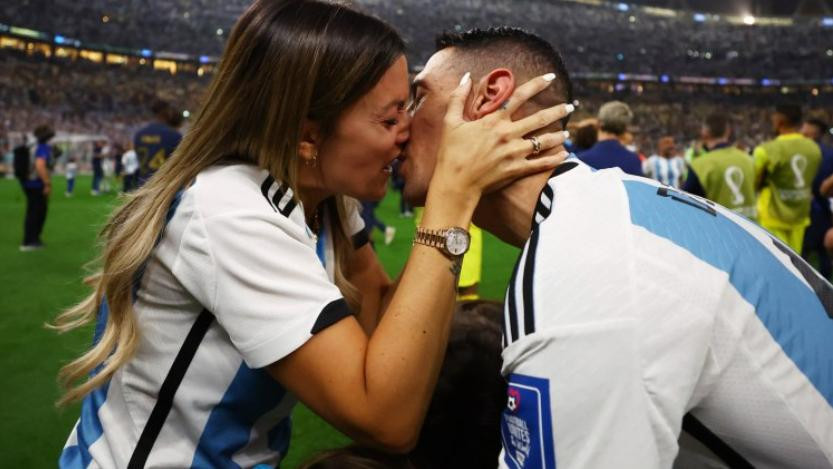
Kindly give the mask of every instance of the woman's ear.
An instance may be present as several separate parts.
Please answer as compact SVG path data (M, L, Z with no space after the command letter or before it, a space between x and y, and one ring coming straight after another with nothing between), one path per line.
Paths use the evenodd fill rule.
M475 95L470 106L469 113L472 118L477 119L492 113L501 108L505 101L509 99L515 89L516 84L514 75L509 69L503 68L499 68L493 70L484 76L478 83Z
M298 147L298 153L303 162L308 165L315 164L318 157L319 145L321 140L320 136L320 132L318 124L308 119L305 119L302 129L301 138Z

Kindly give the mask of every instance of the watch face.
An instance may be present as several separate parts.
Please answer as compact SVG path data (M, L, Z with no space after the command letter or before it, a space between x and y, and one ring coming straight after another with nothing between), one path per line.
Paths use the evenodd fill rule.
M458 256L463 254L468 250L470 241L469 235L466 231L459 228L452 228L447 231L446 236L446 249L451 255Z

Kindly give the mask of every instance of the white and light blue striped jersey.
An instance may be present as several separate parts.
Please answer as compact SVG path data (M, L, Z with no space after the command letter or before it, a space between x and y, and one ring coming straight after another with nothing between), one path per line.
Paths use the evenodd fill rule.
M167 226L136 284L134 310L141 337L136 354L110 380L83 400L80 416L59 459L61 468L183 467L216 468L251 467L262 463L275 467L287 452L291 430L290 413L297 400L263 369L294 351L319 331L352 313L324 265L332 263L331 235L321 244L307 227L303 211L289 189L255 166L239 164L211 168L200 173L193 184L181 193L170 212ZM349 224L353 233L364 230L358 210L352 211ZM107 316L106 302L102 308L97 334L101 332Z
M503 417L500 468L680 468L694 467L833 468L833 287L786 246L758 226L720 206L644 178L629 176L616 169L594 172L582 163L568 162L558 168L541 193L531 235L520 256L506 295L504 369L510 387Z
M665 158L659 155L653 155L642 162L643 175L658 181L663 184L680 189L685 180L686 170L686 163L684 158L680 157Z

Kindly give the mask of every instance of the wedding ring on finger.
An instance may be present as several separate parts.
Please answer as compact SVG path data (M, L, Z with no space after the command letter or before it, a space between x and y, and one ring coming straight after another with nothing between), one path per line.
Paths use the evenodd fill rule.
M525 139L528 140L532 143L532 156L536 156L540 153L542 148L541 144L539 140L536 136L532 136Z

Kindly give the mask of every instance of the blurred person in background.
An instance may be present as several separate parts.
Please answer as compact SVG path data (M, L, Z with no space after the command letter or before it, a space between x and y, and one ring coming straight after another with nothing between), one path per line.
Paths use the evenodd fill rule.
M40 238L47 217L48 201L52 187L50 169L53 164L53 149L49 142L55 135L54 129L47 125L40 125L33 132L36 142L34 152L29 158L29 170L27 178L21 181L22 187L26 196L26 207L24 223L24 235L23 242L20 247L20 251L31 251L41 249L45 246Z
M361 216L364 221L367 239L372 239L372 234L374 229L378 229L383 235L383 241L385 245L390 245L394 238L396 233L395 227L387 225L377 217L375 211L379 205L379 201L362 201L361 204L362 208L361 212Z
M680 188L685 180L686 170L686 164L684 158L679 156L674 138L670 136L665 136L660 139L657 144L657 154L653 155L645 160L642 164L643 172L645 176L656 180L664 184L676 188Z
M822 157L818 172L813 181L813 200L811 205L810 224L805 233L802 255L808 262L813 255L817 257L819 271L825 278L829 279L833 270L828 252L824 245L824 236L833 226L831 219L831 199L821 193L821 184L833 174L833 148L823 142L823 138L828 135L829 127L828 123L819 118L810 118L804 122L801 132L804 136L816 142L821 149Z
M183 137L177 129L182 122L182 115L178 112L166 101L157 99L152 103L150 109L154 116L154 121L137 131L133 139L133 147L138 156L139 162L139 167L135 182L135 187L140 187L152 176L173 153Z
M91 195L96 196L100 195L102 182L105 176L103 167L105 155L104 154L104 150L107 145L105 141L96 141L93 142L91 163L93 172L92 181Z
M756 177L756 187L760 192L758 199L758 216L761 225L796 251L801 254L806 227L810 225L810 217L813 182L821 165L822 157L819 145L799 132L802 122L802 110L800 106L792 104L783 104L776 107L769 120L777 137L756 147L753 154Z
M127 193L130 192L137 187L137 180L139 165L138 157L136 152L133 148L132 142L127 144L127 149L121 156L121 160L124 173L123 180L123 192Z
M65 196L69 197L73 196L76 178L78 170L78 165L74 156L69 156L65 167L66 187Z
M757 220L757 203L755 195L755 176L753 160L749 155L733 145L733 129L729 118L723 113L714 113L706 118L701 131L701 138L705 153L692 161L684 187L685 191L711 200L753 221Z
M627 149L622 142L634 117L633 113L628 105L619 101L613 101L605 104L600 108L598 115L599 127L597 143L590 149L581 153L579 157L583 162L596 169L603 169L617 167L621 169L626 173L638 176L643 176L640 158L637 154Z
M590 118L579 122L574 126L574 130L571 130L571 137L572 147L568 150L577 155L580 155L594 146L598 140L598 120L595 118Z

